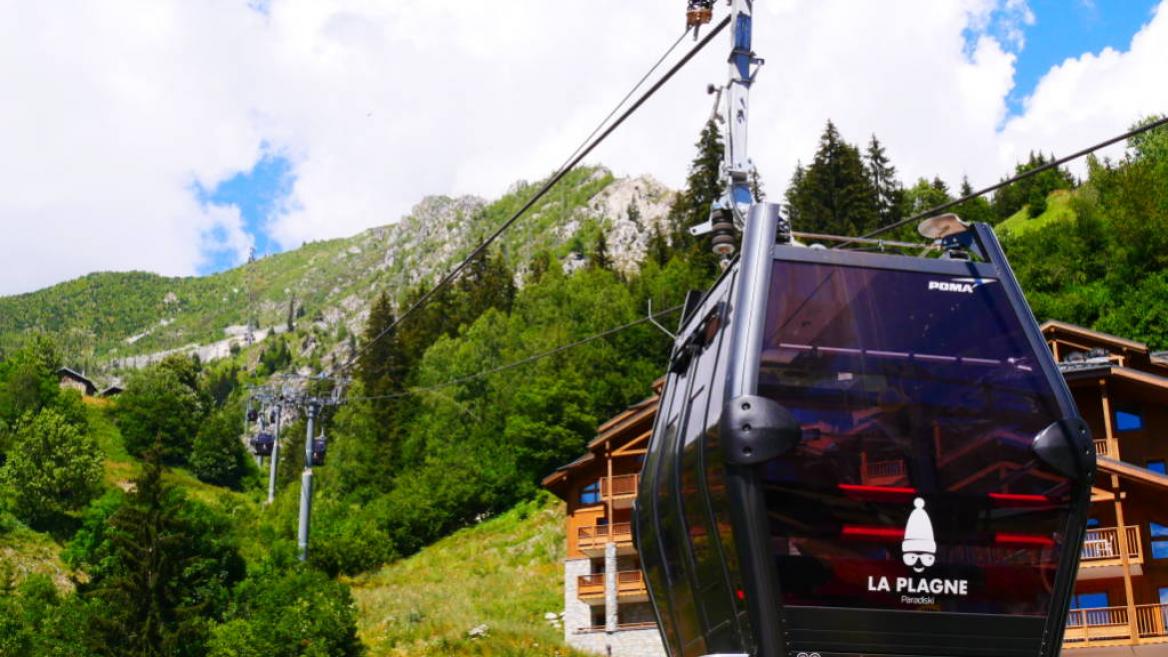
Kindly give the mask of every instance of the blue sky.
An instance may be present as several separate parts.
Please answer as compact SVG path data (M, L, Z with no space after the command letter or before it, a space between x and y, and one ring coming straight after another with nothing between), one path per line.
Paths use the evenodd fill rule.
M212 191L198 184L194 185L194 192L201 204L222 205L231 205L238 208L243 222L243 229L252 237L257 255L261 256L282 250L270 235L270 220L284 207L295 181L291 161L282 155L265 153L250 171L239 173L217 185ZM199 267L199 274L207 274L225 270L238 265L238 256L233 250L225 248L206 252L207 260ZM211 233L211 240L216 243L223 243L227 237L222 226L216 226Z
M1025 44L1017 58L1014 89L1007 99L1011 115L1017 115L1021 112L1023 100L1032 93L1043 75L1069 57L1076 57L1084 53L1098 53L1108 47L1117 50L1127 50L1132 37L1151 18L1153 9L1158 3L1152 0L1028 0L1035 19L1033 24L1025 27Z

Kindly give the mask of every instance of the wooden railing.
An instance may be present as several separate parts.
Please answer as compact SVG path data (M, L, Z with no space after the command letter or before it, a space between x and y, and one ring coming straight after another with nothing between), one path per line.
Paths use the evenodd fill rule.
M601 597L605 596L605 577L604 573L599 573L579 576L577 582L577 595L582 598Z
M1137 632L1140 639L1157 638L1168 638L1168 604L1158 604L1136 605Z
M645 629L657 629L658 626L656 622L652 621L644 621L640 622L635 622L619 623L618 628L622 630Z
M638 480L638 474L628 474L624 475L616 475L612 477L605 477L600 479L601 489L601 499L607 499L610 495L617 497L635 496L637 492Z
M642 572L638 570L622 571L617 573L617 581L618 593L637 593L645 591L645 585Z
M605 595L606 576L603 572L579 576L577 582L577 595L582 598L592 598ZM638 569L628 571L618 571L617 576L617 594L633 594L644 593L646 589L642 572Z
M1095 561L1122 559L1119 541L1119 528L1091 528L1086 531L1081 556L1081 563L1088 565ZM1124 526L1128 551L1128 558L1133 561L1142 562L1142 550L1139 527L1135 526Z
M631 523L615 523L608 525L585 526L578 528L577 542L580 549L602 546L609 541L620 543L631 542L632 536Z
M1112 645L1121 644L1168 643L1168 604L1145 604L1135 606L1135 636L1132 635L1133 627L1129 622L1128 607L1093 608L1073 610L1069 612L1064 642L1071 648L1093 644L1108 643Z
M865 472L866 478L897 477L905 474L905 465L903 460L898 459L896 460L876 461L870 462L865 464Z
M1067 627L1064 637L1064 643L1079 644L1132 639L1127 606L1070 610L1067 619Z
M1109 440L1105 439L1095 439L1094 442L1095 449L1098 456L1110 456Z

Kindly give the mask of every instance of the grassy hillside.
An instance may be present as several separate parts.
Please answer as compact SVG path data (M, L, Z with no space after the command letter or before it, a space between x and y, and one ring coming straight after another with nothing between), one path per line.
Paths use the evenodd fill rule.
M472 198L428 197L398 224L371 229L349 238L315 242L220 273L201 277L165 277L145 272L99 272L26 294L0 298L0 351L14 349L29 331L44 331L57 338L71 364L96 366L104 360L225 339L225 329L253 321L263 328L286 324L290 305L294 304L301 321L317 321L328 327L342 321L359 326L361 313L378 290L387 289L400 297L410 287L439 275L521 206L534 190L534 184L522 184L491 204ZM587 203L614 180L604 168L585 168L572 172L503 239L503 250L513 267L541 250L563 252L575 234L588 224Z
M1071 204L1075 192L1071 190L1057 190L1048 195L1046 211L1036 217L1030 217L1028 207L1024 207L1013 215L996 225L995 231L1004 238L1020 236L1061 221L1073 220L1076 216Z
M396 656L501 655L520 656L577 655L562 643L563 630L550 627L543 617L548 612L560 612L563 607L562 562L565 542L563 506L547 495L473 527L463 529L412 556L373 573L348 580L359 608L361 636L373 657ZM485 638L470 638L467 631L484 623L489 628Z

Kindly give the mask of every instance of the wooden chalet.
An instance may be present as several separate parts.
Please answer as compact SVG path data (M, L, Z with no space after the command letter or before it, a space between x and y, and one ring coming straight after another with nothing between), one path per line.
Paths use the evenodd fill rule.
M632 506L658 403L662 380L655 383L653 395L631 406L599 427L583 456L557 470L543 480L543 486L567 502L567 557L565 561L565 605L564 628L567 642L577 648L602 654L646 657L664 654L632 538Z
M1043 333L1075 398L1080 413L1092 428L1098 457L1098 470L1089 523L1063 649L1078 655L1168 655L1168 474L1168 354L1152 352L1142 343L1053 320L1042 325Z
M97 392L97 386L91 379L87 378L84 374L67 367L62 367L57 370L57 374L59 378L59 386L63 389L73 389L77 390L86 396L94 396Z

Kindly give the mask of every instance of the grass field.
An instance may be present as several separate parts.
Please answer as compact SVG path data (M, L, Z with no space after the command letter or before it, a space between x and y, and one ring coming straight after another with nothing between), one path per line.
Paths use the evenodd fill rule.
M385 567L378 572L349 579L359 610L359 631L372 657L401 656L472 655L518 657L581 655L565 646L562 630L550 627L543 617L548 612L559 612L563 609L562 562L565 543L563 505L547 495L447 537L411 557ZM484 623L488 628L486 638L470 638L467 631Z
M1037 217L1031 218L1027 206L997 225L994 230L1001 236L1019 236L1055 222L1074 220L1076 215L1071 205L1073 192L1069 190L1056 190L1049 195L1047 202L1047 210Z

